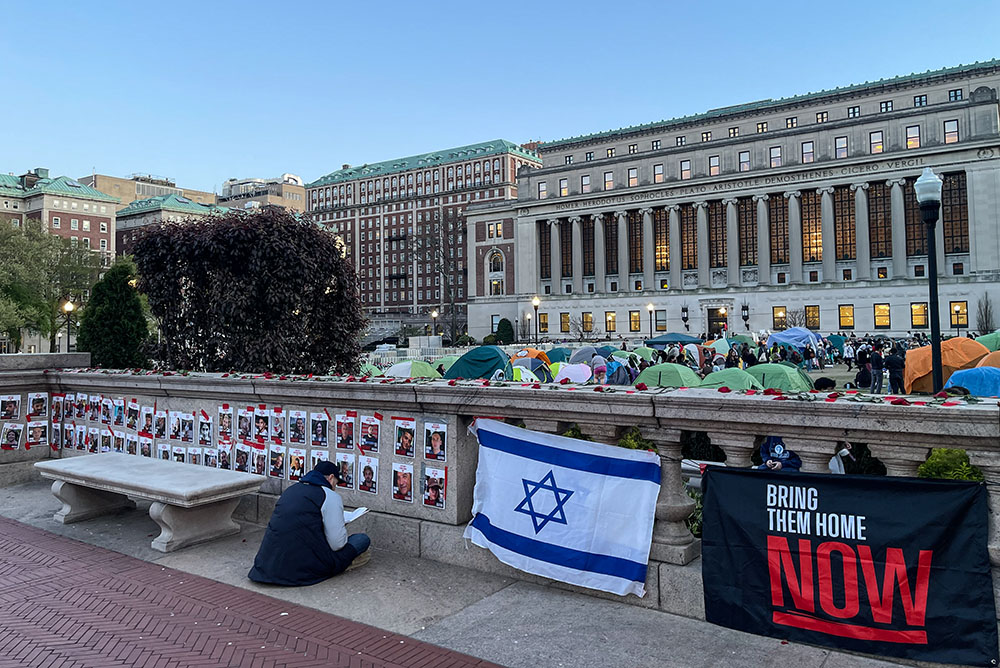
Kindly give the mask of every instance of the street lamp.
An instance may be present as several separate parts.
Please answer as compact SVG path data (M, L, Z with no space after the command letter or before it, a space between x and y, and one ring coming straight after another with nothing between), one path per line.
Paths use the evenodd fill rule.
M71 315L75 307L75 306L71 300L67 300L62 307L66 315L67 335L67 341L66 352L70 353L71 324Z
M953 318L955 324L956 332L956 336L960 336L961 323L960 320L961 307L959 304L955 304L953 308L954 315Z
M538 343L539 328L538 321L538 311L540 304L540 300L537 295L532 298L531 303L534 309L535 317L535 344L537 347Z
M686 330L690 331L690 327L688 323L689 319L689 314L688 307L685 305L681 307L681 311L682 315L681 318Z
M942 181L929 167L924 169L920 177L916 180L914 187L925 227L928 263L929 305L930 313L932 373L933 393L941 391L943 384L943 372L940 342L940 323L935 229L939 214L942 188Z
M749 305L744 302L741 306L741 316L745 324L747 331L749 331Z
M525 315L527 321L527 325L528 333L530 336L531 329L531 325L532 315L530 312Z
M647 304L647 308L649 319L649 324L650 338L653 338L653 326L654 306L651 302Z
M439 314L436 308L431 312L432 322L432 336L437 336L436 321Z
M724 306L719 309L719 313L724 319L722 326L722 332L723 338L726 338L726 334L728 330L728 323L727 310Z

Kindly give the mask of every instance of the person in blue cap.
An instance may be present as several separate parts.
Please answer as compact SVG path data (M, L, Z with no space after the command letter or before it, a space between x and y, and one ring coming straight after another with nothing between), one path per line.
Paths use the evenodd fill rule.
M780 436L768 436L762 442L760 448L761 465L757 467L759 470L790 471L798 472L801 467L801 458L795 453L786 447Z
M287 586L302 586L315 584L345 571L362 565L370 559L370 538L362 533L347 535L342 498L334 489L340 474L337 465L328 461L321 461L297 483L286 489L276 504L248 577L255 582Z

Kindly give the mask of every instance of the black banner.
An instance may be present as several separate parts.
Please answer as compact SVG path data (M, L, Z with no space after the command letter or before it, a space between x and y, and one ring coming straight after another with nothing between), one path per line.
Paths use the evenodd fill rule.
M987 490L982 483L904 478L810 474L710 467L704 478L702 565L707 622L747 632L860 652L934 662L997 666L998 634L987 542Z

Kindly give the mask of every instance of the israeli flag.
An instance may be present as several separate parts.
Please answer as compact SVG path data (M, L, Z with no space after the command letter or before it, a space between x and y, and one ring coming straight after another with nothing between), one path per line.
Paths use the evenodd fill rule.
M478 419L473 428L480 444L474 496L473 519L463 534L475 544L488 549L502 562L529 573L585 587L624 595L631 593L643 597L660 477L660 459L655 453L620 448L527 430L493 420Z

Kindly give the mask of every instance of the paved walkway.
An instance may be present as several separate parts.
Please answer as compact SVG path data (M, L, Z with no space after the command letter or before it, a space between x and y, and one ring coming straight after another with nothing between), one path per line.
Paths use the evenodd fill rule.
M487 662L380 629L56 535L4 518L0 522L0 667L86 667L141 666L163 668L188 668L199 666L303 667L307 666L464 668L494 666Z

